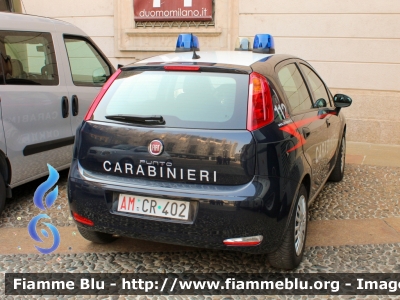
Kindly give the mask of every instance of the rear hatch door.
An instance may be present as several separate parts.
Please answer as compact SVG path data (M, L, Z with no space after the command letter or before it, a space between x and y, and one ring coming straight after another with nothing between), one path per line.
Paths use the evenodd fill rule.
M232 185L245 184L253 178L255 166L255 148L252 133L246 130L248 90L249 75L245 74L207 72L161 71L150 71L126 70L121 73L111 86L97 107L90 121L85 122L81 130L78 157L80 165L87 170L109 175L176 182Z

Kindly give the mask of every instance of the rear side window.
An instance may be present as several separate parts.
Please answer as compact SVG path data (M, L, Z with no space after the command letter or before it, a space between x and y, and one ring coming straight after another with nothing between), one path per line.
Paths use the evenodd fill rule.
M288 99L291 108L291 112L295 114L296 113L312 108L312 103L307 88L303 79L298 69L295 64L290 64L283 67L278 73L279 80Z
M317 76L315 72L305 65L304 64L300 64L301 68L303 72L307 78L311 89L314 94L315 100L316 101L320 99L324 99L328 104L329 102L329 97L325 86L321 79Z
M94 114L94 120L111 122L104 116L122 114L140 116L161 115L165 119L167 127L218 129L246 129L246 123L249 75L221 73L169 72L157 71L137 72L133 71L123 71L110 88L98 106Z
M78 37L66 36L64 39L71 70L73 83L78 86L102 86L111 75L111 69L104 59L96 49L89 41L82 37Z
M59 82L57 66L52 38L49 33L33 32L22 32L0 31L0 47L3 76L6 84L15 85L58 85Z

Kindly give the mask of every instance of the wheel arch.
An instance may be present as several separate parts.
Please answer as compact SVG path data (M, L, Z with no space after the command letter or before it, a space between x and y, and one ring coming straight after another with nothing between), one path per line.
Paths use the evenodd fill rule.
M308 203L310 199L311 187L311 177L309 173L305 174L299 186L299 190L302 183L305 187L307 192L307 201Z
M307 200L308 206L310 203L310 199L311 199L310 195L311 191L311 177L310 173L306 172L305 172L301 180L299 180L296 186L296 189L294 193L293 201L291 202L290 209L288 216L287 223L286 221L284 232L287 230L290 222L290 220L295 209L295 204L302 184L303 185L304 185L306 189L308 195L307 196Z
M0 150L0 173L2 176L4 180L6 193L6 198L11 198L12 196L10 185L12 176L11 164L8 158L2 150Z
M6 184L9 185L11 181L11 167L10 162L4 152L0 150L0 173L5 181Z
M347 125L346 123L343 125L343 129L340 135L338 140L338 144L336 148L335 154L335 158L336 160L339 154L339 151L342 139L346 136L346 131Z

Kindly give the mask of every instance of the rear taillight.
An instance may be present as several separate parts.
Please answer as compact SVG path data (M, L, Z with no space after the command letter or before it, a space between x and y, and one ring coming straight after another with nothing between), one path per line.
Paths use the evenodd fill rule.
M164 70L169 71L198 71L200 70L200 66L192 66L184 65L180 65L178 66L164 66Z
M254 72L250 74L249 89L248 109L247 124L247 130L252 131L256 130L266 125L271 123L274 119L274 115L272 99L270 90L269 85L266 78L258 73Z
M104 95L115 80L119 75L121 73L121 69L118 69L107 81L103 86L102 88L92 103L84 119L86 121L90 120L94 112Z

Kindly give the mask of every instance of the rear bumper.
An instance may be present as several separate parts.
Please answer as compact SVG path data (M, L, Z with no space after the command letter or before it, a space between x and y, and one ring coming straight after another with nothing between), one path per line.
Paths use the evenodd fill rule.
M275 177L256 176L248 184L237 186L217 186L193 184L194 185L137 179L124 179L92 173L83 170L75 160L71 166L68 184L68 194L70 209L80 215L93 221L95 226L78 225L97 231L145 240L205 248L243 251L249 253L266 253L274 251L280 244L285 230L293 199L298 183ZM192 221L186 222L140 216L117 212L115 203L119 193L129 194L168 199L183 200L193 202L195 209ZM252 236L263 235L263 241L259 246L251 247L230 247L223 244L224 239Z

